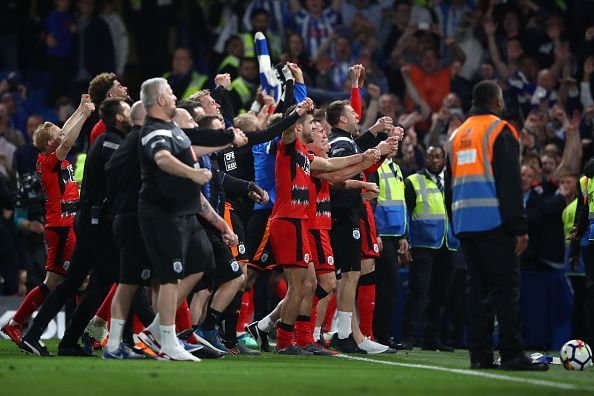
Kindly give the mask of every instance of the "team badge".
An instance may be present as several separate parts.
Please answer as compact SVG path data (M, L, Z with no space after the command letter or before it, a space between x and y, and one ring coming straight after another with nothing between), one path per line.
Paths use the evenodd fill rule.
M353 229L353 238L357 240L361 239L360 238L360 233L359 229Z
M241 242L238 246L238 250L240 254L245 254L246 248L245 250L245 245L242 243Z
M376 243L373 245L373 249L375 253L379 253L379 247L377 243Z
M174 261L173 264L173 270L177 273L181 273L183 269L183 267L181 261Z
M327 261L329 265L334 265L334 260L333 256L328 256Z
M261 263L262 262L266 262L268 260L269 256L267 252L263 252L260 258Z
M303 261L307 263L309 263L310 259L309 253L307 253L304 255L304 259Z
M66 261L63 263L63 267L65 271L68 271L70 266L70 261Z
M141 274L141 279L146 281L147 280L150 278L151 274L151 270L149 269L144 269Z
M231 263L231 267L233 271L233 272L237 272L240 268L239 263L238 265L237 261L233 260Z

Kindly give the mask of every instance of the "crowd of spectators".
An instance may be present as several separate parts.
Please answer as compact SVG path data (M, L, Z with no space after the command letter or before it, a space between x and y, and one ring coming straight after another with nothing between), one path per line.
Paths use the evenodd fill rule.
M232 74L233 106L237 113L257 95L258 75L253 38L256 31L266 34L273 64L290 61L302 67L308 91L318 104L349 96L350 88L347 69L357 62L366 67L362 129L387 115L407 131L397 160L407 175L423 167L424 149L430 145L442 145L467 116L473 84L484 79L496 80L504 91L505 118L518 129L522 152L522 179L529 226L530 246L520 259L524 268L540 270L564 268L563 209L576 198L578 179L587 160L594 154L594 98L591 91L594 68L594 2L585 0L479 0L293 0L289 1L271 0L57 0L53 1L7 0L0 3L0 176L3 206L2 231L14 223L8 201L14 201L19 176L34 172L36 152L31 143L33 129L47 119L59 125L74 111L73 100L86 90L91 79L100 72L115 72L119 80L129 86L131 96L137 99L139 83L147 78L166 75L178 99L213 84L212 77L220 72ZM24 292L26 277L3 267L4 293ZM37 221L14 224L20 236L43 232ZM32 258L22 258L21 267L34 275ZM1 250L15 243L2 236ZM83 138L76 149L82 153L87 145ZM20 285L7 281L15 275Z

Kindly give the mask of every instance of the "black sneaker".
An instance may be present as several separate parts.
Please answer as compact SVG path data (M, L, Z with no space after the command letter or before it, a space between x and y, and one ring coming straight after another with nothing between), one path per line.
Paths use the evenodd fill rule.
M501 369L505 370L514 371L547 371L549 368L549 364L545 362L535 361L529 358L524 355L519 356L509 360L502 361L501 365Z
M475 362L471 362L471 364L470 368L473 369L495 369L499 367L492 361L487 361L483 362L477 361Z
M240 355L257 356L261 355L261 352L250 348L240 342L239 342L234 346L230 348L229 349L229 354L234 355Z
M340 339L337 332L332 337L330 344L331 347L343 353L352 353L365 354L366 352L358 347L355 341L352 333L346 339Z
M307 351L298 347L298 346L294 344L290 344L289 346L283 349L276 349L276 353L282 355L304 356L313 356L313 353Z
M25 353L43 357L49 357L53 356L48 351L45 345L41 341L37 340L34 341L23 338L18 346L21 351Z
M95 353L90 353L84 349L78 344L69 345L65 345L59 344L58 347L58 356L62 356L85 357L95 357Z
M258 328L258 321L255 321L246 326L245 325L245 330L253 337L257 344L259 348L262 352L270 352L271 349L269 343L268 339L269 335L268 333Z
M193 355L201 359L218 359L223 357L226 355L219 351L202 344L199 344L200 348L197 350L193 352L190 353Z
M396 347L397 350L413 350L414 344L415 343L404 341L402 342L397 344Z
M323 356L334 356L338 355L338 352L329 350L324 347L322 347L315 343L311 343L306 346L307 347L303 347L300 349L313 353L314 355Z
M453 352L456 350L451 346L445 345L441 343L429 343L425 344L424 342L421 347L422 350L433 351L449 352Z

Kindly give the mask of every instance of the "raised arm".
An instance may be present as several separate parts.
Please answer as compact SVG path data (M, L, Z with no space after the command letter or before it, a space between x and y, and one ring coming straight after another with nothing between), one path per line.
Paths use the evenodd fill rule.
M420 106L423 119L427 118L431 112L430 108L421 96L412 81L410 77L410 66L402 66L401 70L402 76L405 83L406 92L414 103Z
M561 162L554 172L552 176L557 181L563 170L566 169L573 173L579 173L582 156L583 154L579 131L580 116L577 111L573 114L571 120L567 116L563 110L561 110L566 139Z
M379 99L381 95L381 90L379 86L371 83L367 85L367 90L371 98L370 99L369 103L363 123L361 125L361 130L368 130L377 120L377 114L379 111Z
M483 27L487 36L488 42L488 48L491 59L492 60L499 75L501 80L505 81L508 79L510 72L508 67L502 60L496 43L495 36L496 26L491 19L486 19L483 23Z
M306 98L306 99L298 104L295 110L299 117L303 116L307 111L313 111L314 107L314 103L310 98ZM290 128L285 130L282 134L281 140L285 145L292 144L297 139L295 128Z
M83 125L95 108L88 94L82 94L80 105L70 118L66 121L62 129L64 136L62 141L56 150L56 156L60 161L65 159L68 153L78 138Z
M297 111L294 111L277 122L271 125L265 130L249 132L246 135L248 139L248 143L251 145L267 142L282 134L285 131L295 124L300 117Z

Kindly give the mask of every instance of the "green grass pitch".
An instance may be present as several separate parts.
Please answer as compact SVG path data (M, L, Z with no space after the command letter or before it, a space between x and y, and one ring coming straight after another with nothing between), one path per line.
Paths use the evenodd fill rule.
M498 370L468 371L468 354L465 350L448 353L416 351L394 355L361 355L360 358L373 360L355 360L338 357L285 357L269 353L259 357L228 357L218 360L205 360L199 363L185 363L150 361L106 361L99 358L41 358L24 355L8 340L0 340L0 383L3 395L83 396L100 395L135 395L139 396L156 395L280 395L284 396L295 395L305 396L322 395L434 395L438 394L465 395L569 395L594 394L594 368L581 372L567 372L560 366L554 366L546 373L512 373ZM56 342L48 342L49 351L56 351ZM410 367L417 364L423 367Z

